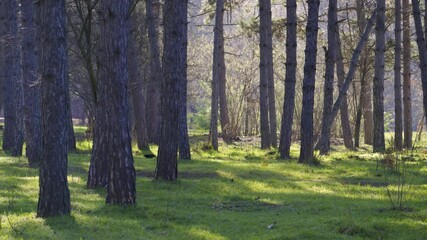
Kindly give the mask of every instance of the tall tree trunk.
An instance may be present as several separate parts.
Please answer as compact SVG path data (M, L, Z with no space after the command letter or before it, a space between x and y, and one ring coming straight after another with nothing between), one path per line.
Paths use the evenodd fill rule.
M178 119L179 139L179 158L182 159L190 160L191 158L189 139L188 133L187 116L187 56L188 34L187 23L185 26L181 26L182 28L182 38L180 42L181 46L180 45L181 55L180 64L180 68L183 72L180 78L179 87L180 91L179 102L179 115ZM180 12L180 16L182 21L187 21L188 0L182 2L186 6L181 6L181 10L186 12Z
M269 67L269 51L271 47L269 40L269 27L271 28L271 5L268 0L259 0L259 9L260 23L259 27L260 43L260 86L259 84L260 96L259 105L260 109L261 143L261 149L268 149L271 145L271 134L269 120L269 92L268 92L270 72Z
M417 38L417 42L419 53L420 62L421 76L423 95L423 99L424 115L427 116L427 48L421 20L421 13L418 0L412 0L413 14L416 33Z
M142 82L142 78L141 71L139 65L138 53L140 53L139 48L137 45L138 38L137 35L138 27L137 12L133 11L130 16L129 20L128 45L129 48L128 53L128 63L129 85L129 94L131 99L131 103L133 120L138 150L149 149L146 121L144 111L145 100L143 94Z
M326 68L325 72L324 95L323 107L322 122L321 133L320 138L324 139L318 142L324 143L321 145L317 145L316 149L320 151L320 154L325 154L329 152L330 148L330 134L328 134L328 119L330 115L332 110L334 85L334 70L336 59L336 51L337 45L336 36L338 31L337 24L337 0L329 0L328 15L328 47L326 51Z
M364 46L368 39L370 33L373 27L374 21L376 18L376 10L375 10L369 20L366 26L365 30L360 38L356 48L353 53L350 63L349 69L338 96L333 106L331 114L329 120L329 125L330 125L328 134L330 134L330 130L336 116L341 107L345 100L347 95L346 95L354 76L356 69L359 57L362 51ZM321 139L316 144L323 144L319 142Z
M157 144L159 143L160 133L161 115L160 102L161 88L163 80L162 71L159 41L159 25L160 3L155 0L146 0L146 11L148 36L150 49L150 78L148 81L147 87L146 115L146 119L149 141Z
M395 94L394 92L395 100L395 131L394 148L399 151L402 150L402 145L403 147L402 140L403 142L402 135L403 126L402 119L402 94L401 71L401 47L402 43L401 41L402 37L401 20L401 0L395 0L395 52L394 75L394 88Z
M317 0L308 0L308 14L306 30L306 41L304 73L303 86L303 101L301 117L301 148L300 152L299 163L312 163L313 159L313 119L314 97L316 69L318 22L319 5L321 1Z
M42 146L41 101L41 90L39 82L38 84L37 67L35 37L34 12L34 5L32 0L21 0L21 22L22 26L21 37L22 74L23 79L24 101L23 108L25 129L26 149L26 155L28 159L29 166L32 167L38 166L42 156Z
M105 59L100 64L101 72L105 75L100 78L99 84L104 86L108 99L106 105L107 115L106 128L100 131L105 131L108 140L106 148L107 152L106 156L109 162L109 171L106 203L111 204L134 204L136 199L136 189L135 184L136 178L131 146L131 140L129 128L129 114L128 93L127 48L128 44L127 33L127 18L129 11L130 1L124 1L106 0L100 3L99 13L101 21L100 32L100 39L101 59ZM105 93L101 90L99 94Z
M36 3L40 5L40 36L44 36L41 45L40 69L41 75L42 109L42 135L43 143L39 182L40 188L37 212L37 217L47 217L59 215L66 215L70 213L70 195L67 180L67 141L68 135L67 120L67 98L68 86L66 73L67 63L65 1L46 0Z
M345 97L341 106L340 110L340 114L341 124L344 142L345 147L348 149L353 149L354 147L352 139L351 127L350 126L348 108L347 98ZM336 32L337 50L337 60L336 65L337 69L338 89L341 89L344 82L345 77L345 73L343 61L342 49L341 40L339 35L339 31Z
M23 128L23 116L22 112L23 104L23 97L22 90L23 86L22 81L20 59L20 51L18 37L17 0L8 0L3 2L0 8L0 17L1 31L0 35L4 42L2 47L4 74L3 90L4 110L4 122L3 145L3 150L9 152L13 156L18 156L22 155L23 138L24 133Z
M374 131L373 152L381 152L385 151L384 124L384 98L383 94L384 90L384 68L385 40L385 0L377 0L377 8L376 29L375 34L376 38L375 57L375 68L374 77L373 92L374 100L373 104L374 120Z
M184 81L181 79L186 77L185 69L181 67L185 66L186 54L186 48L187 30L187 0L171 0L165 2L164 13L164 50L163 67L165 80L162 95L162 124L161 139L158 152L158 157L155 175L156 179L160 178L171 181L177 179L178 170L177 165L178 138L179 134L178 128L180 84Z
M411 12L410 9L409 0L402 0L403 27L403 103L404 125L404 148L408 149L412 148L412 111L411 88L411 35L410 16Z
M281 126L280 143L279 147L280 157L286 159L290 159L290 148L292 140L292 131L293 119L295 107L295 89L296 77L297 55L296 53L297 49L297 16L296 14L297 4L296 0L287 0L286 9L287 9L286 38L286 64L285 89L285 93L283 107L283 114Z

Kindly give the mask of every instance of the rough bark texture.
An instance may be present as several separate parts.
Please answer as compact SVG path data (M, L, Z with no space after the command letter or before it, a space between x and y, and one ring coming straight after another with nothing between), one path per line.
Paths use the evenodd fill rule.
M25 129L26 149L26 155L28 159L29 167L38 166L42 156L42 146L41 101L41 92L40 83L38 81L36 53L34 15L34 5L32 0L21 0L21 46L22 70L24 101L23 107Z
M373 93L374 99L373 103L374 121L374 129L373 152L381 152L385 151L384 124L384 98L383 94L384 90L384 68L385 40L385 0L377 0L377 8L376 29L375 34L376 38L375 49L375 68L373 84Z
M404 148L408 149L412 148L412 111L411 88L411 36L410 15L411 11L410 10L409 0L402 0L403 27L403 103L404 125Z
M296 0L288 0L286 5L287 13L286 32L287 30L286 39L286 61L285 92L283 108L283 114L281 126L280 141L279 150L281 158L288 159L290 158L290 148L292 141L292 131L293 119L295 107L295 89L296 77L297 55L296 53L297 49L297 17L296 12L297 8L297 4Z
M22 155L22 150L24 134L23 123L23 116L22 112L23 104L23 88L21 72L20 51L18 36L17 4L16 0L7 0L2 2L0 8L0 22L2 31L0 35L3 41L2 48L4 72L3 85L4 119L3 146L3 150L8 152L13 156L18 156Z
M336 52L337 47L336 34L338 32L337 23L337 0L329 0L328 15L328 47L326 51L326 67L325 74L324 93L323 110L322 119L321 134L320 138L323 138L322 145L317 145L316 149L320 151L320 154L325 154L329 152L330 148L330 135L327 128L329 127L328 120L332 110L333 101L334 81L334 77L335 73L334 69L336 60Z
M187 33L187 0L171 0L165 2L164 11L164 32L163 75L165 80L162 95L162 118L161 133L155 177L157 179L162 179L172 181L177 179L178 170L177 163L178 139L179 135L178 126L180 85L182 82L181 78L186 76L183 66L185 60L186 44L184 43L187 37L183 35Z
M304 73L303 86L303 98L301 118L301 148L300 152L299 163L312 163L313 159L313 152L314 148L313 143L313 119L314 97L315 84L317 51L318 18L320 0L308 0L308 14L306 30L306 41Z
M421 13L418 0L412 0L413 14L416 33L417 38L417 42L419 53L420 62L421 76L422 85L423 93L423 97L424 115L427 116L427 48L421 20Z
M107 93L106 98L108 98L106 105L107 115L106 128L100 130L106 132L107 139L106 144L106 151L109 164L109 171L106 203L111 204L134 204L136 199L136 192L135 183L136 179L131 146L131 140L129 128L129 110L127 84L128 86L127 57L127 49L128 43L127 34L127 19L130 2L127 0L122 1L106 0L100 3L99 13L100 15L100 50L101 58L105 60L100 63L101 70L105 75L101 77L98 84L105 86L105 92L100 91L99 94Z
M67 97L68 87L66 73L67 63L65 1L45 0L39 2L40 6L40 34L43 38L41 45L40 69L41 75L42 107L42 116L43 142L42 159L40 163L40 171L39 182L40 188L37 212L37 217L47 217L68 214L70 213L70 194L68 189L67 176L67 136L68 132L67 123Z
M143 79L139 65L139 54L140 52L137 44L138 40L137 33L138 26L138 22L137 18L136 11L133 11L130 16L129 21L128 43L129 47L128 56L128 63L129 85L129 93L131 100L132 113L136 139L138 149L142 150L149 148L145 115L144 109L145 105L145 100L143 94L143 90L142 86L143 82Z
M402 91L401 68L401 55L402 51L401 47L402 43L401 14L401 0L395 0L395 53L394 74L394 78L395 116L395 129L394 148L399 151L402 150L403 145L402 132L403 128L402 111Z
M295 93L296 73L297 57L296 53L297 49L297 19L296 12L297 4L296 0L288 0L286 5L287 13L286 32L287 30L286 39L286 61L285 92L283 108L283 114L281 126L280 141L279 150L281 158L288 159L290 158L290 148L292 141L292 130L293 120L295 105Z
M353 53L350 63L349 69L343 84L339 92L339 94L333 106L331 114L329 120L329 125L332 126L335 118L343 103L346 98L346 95L354 76L356 69L359 57L373 27L374 21L376 18L376 11L374 11L367 24L365 30L360 38L356 48ZM318 144L323 144L319 142L323 139L319 139ZM329 127L329 134L330 134L331 127Z
M163 80L159 41L159 26L160 2L153 0L146 0L146 7L147 27L150 50L150 78L147 83L146 94L147 98L146 105L146 118L149 142L159 144L161 118L160 99L161 88Z
M180 68L183 72L181 73L183 74L179 79L179 88L180 92L179 101L179 115L178 119L179 139L179 158L181 159L190 160L191 158L189 139L188 135L187 114L187 58L188 32L187 25L181 26L182 32L182 37L180 40L181 53ZM181 6L181 11L185 11L185 13L180 13L180 17L182 21L187 21L187 9L188 1L182 1L185 6Z
M259 86L260 96L259 104L260 110L260 121L261 143L261 149L268 149L271 145L271 134L269 120L269 98L270 96L268 91L269 83L270 72L269 67L269 51L271 48L271 42L268 40L271 26L271 8L269 0L259 0L259 9L260 23L259 27L260 43L260 70L259 68L260 76L260 82Z
M340 108L340 115L342 131L344 142L345 147L348 149L352 149L354 148L350 123L349 118L349 112L348 108L347 97L345 97L342 104ZM339 31L336 32L337 50L337 60L336 64L337 70L338 89L341 89L342 85L343 85L345 77L345 73L343 60L341 40L340 41Z

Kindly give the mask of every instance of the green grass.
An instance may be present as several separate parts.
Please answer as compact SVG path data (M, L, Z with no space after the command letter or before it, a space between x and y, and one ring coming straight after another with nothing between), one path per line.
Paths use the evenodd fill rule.
M264 151L238 143L228 146L220 145L220 152L204 151L196 143L192 153L193 161L179 161L179 180L173 183L152 180L156 159L148 159L135 150L135 162L137 173L137 205L125 207L105 205L105 189L90 190L85 188L86 179L90 156L90 143L79 142L80 151L69 155L69 185L71 193L72 211L71 216L43 219L35 218L38 192L38 170L26 168L26 158L13 158L0 153L0 239L214 239L427 239L427 171L424 149L419 149L410 165L410 187L408 195L410 211L390 211L391 204L388 198L383 170L376 167L381 155L372 155L364 150L349 152L339 147L330 156L320 157L321 165L317 167L296 164L298 146L293 146L292 153L294 158L290 161L279 160L275 151ZM397 173L391 173L388 188L393 191ZM151 150L156 154L156 147Z

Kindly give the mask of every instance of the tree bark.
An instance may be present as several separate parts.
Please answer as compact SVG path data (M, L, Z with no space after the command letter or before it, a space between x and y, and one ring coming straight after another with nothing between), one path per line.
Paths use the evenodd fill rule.
M260 121L261 143L261 149L268 149L271 145L271 134L269 120L269 99L270 95L268 91L269 89L269 80L270 74L269 63L269 52L271 47L269 39L269 33L270 35L269 27L271 28L271 5L268 0L259 0L259 9L260 23L259 27L260 43L260 70L259 68L260 76L260 83L259 87L260 95L259 105L260 109Z
M186 58L186 48L187 30L187 0L171 0L165 2L164 13L164 41L163 76L165 80L162 95L162 116L161 139L158 152L157 164L155 174L156 179L160 178L171 181L177 179L178 170L177 165L178 138L179 136L178 126L179 110L180 84L184 81L181 79L186 77L184 66Z
M295 107L295 89L296 77L297 55L296 53L297 49L297 17L296 12L297 8L297 4L296 0L288 0L286 5L287 13L287 20L286 27L287 31L286 38L286 60L285 93L283 107L283 114L281 126L280 143L279 147L280 157L286 159L290 159L290 148L292 141L292 131L293 119Z
M160 3L153 0L146 0L146 11L148 36L150 49L150 78L148 81L147 88L146 114L147 130L149 142L158 144L160 135L161 114L160 103L160 98L161 88L163 80L159 42L159 21Z
M375 10L369 20L365 29L365 30L360 38L356 48L353 53L350 63L349 69L343 84L339 92L339 94L333 106L331 114L329 120L328 134L330 134L330 130L335 118L343 103L346 98L346 94L349 88L354 76L359 57L373 27L374 21L376 17L376 10ZM317 144L321 144L322 138L320 138Z
M304 73L303 86L303 101L301 117L301 148L300 152L299 163L312 163L314 159L313 158L313 119L314 97L316 69L318 22L319 5L321 1L317 0L308 0L308 14L306 30L306 41Z
M129 84L129 94L131 99L131 103L133 120L135 131L137 146L139 150L149 149L146 121L145 117L146 117L144 110L145 100L143 95L143 91L142 82L143 79L139 65L138 53L140 53L139 49L137 45L137 32L138 27L137 12L133 11L130 16L129 21L129 28L128 45L129 49L128 54L128 62Z
M403 27L403 103L404 125L404 146L407 150L412 148L412 111L411 88L411 35L410 16L411 12L410 9L409 0L402 0Z
M99 13L100 15L100 59L105 60L100 63L101 72L105 75L100 78L99 84L104 86L105 92L100 90L99 94L107 93L105 97L109 99L106 102L107 117L106 128L100 130L105 132L108 140L105 147L109 165L109 170L106 202L109 204L134 204L136 200L136 189L135 184L136 178L131 146L131 140L129 128L128 80L127 61L128 34L127 25L127 18L129 11L130 1L126 0L124 1L106 0L100 3Z
M2 31L0 35L5 42L2 47L4 74L3 91L4 113L3 150L8 152L13 156L21 156L24 136L23 125L23 116L22 112L23 104L23 88L21 72L20 55L20 49L18 37L17 0L8 0L3 2L0 8L0 22Z
M67 140L68 136L67 101L67 81L66 70L67 66L66 35L66 24L65 1L46 0L36 3L40 5L40 36L44 36L41 45L40 69L41 75L42 109L42 116L43 142L42 159L40 163L40 173L39 182L40 188L37 212L38 217L47 217L59 215L68 215L70 212L70 195L67 180Z
M345 97L342 104L340 108L340 114L341 124L344 142L345 147L348 149L354 149L354 147L352 139L352 135L349 118L348 108L347 97ZM336 32L337 50L337 60L336 65L337 69L338 89L342 89L341 88L344 82L345 77L345 73L343 60L341 40L339 35L339 31Z
M336 60L336 56L337 40L336 38L338 30L337 25L337 0L329 0L328 15L328 47L326 51L326 68L325 72L324 95L323 108L322 121L321 134L320 138L324 138L323 142L324 144L316 146L316 149L320 151L320 154L325 154L329 152L330 148L330 134L328 134L328 119L330 115L332 110L334 85L334 76L335 72L334 69Z
M394 146L395 150L401 151L403 146L402 131L403 131L402 108L402 92L401 69L401 58L402 48L401 50L402 41L401 14L402 16L401 7L401 0L395 0L395 53L394 74L394 78L395 116L395 131Z
M21 41L22 74L23 82L24 102L23 107L25 129L26 149L26 154L30 168L38 166L42 156L42 144L41 101L41 93L40 82L38 82L35 36L34 13L34 5L32 0L21 0Z
M385 40L385 0L377 0L377 8L376 29L375 34L376 38L375 57L375 69L374 76L373 93L374 99L373 103L374 121L374 128L373 135L374 133L373 150L375 152L385 152L384 123L384 98L383 94L384 90L384 68Z

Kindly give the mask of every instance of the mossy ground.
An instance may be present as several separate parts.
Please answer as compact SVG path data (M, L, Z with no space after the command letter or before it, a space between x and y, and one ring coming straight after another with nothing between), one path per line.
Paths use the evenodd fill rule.
M137 205L125 207L105 205L105 189L90 190L85 188L89 158L90 142L83 141L81 136L78 153L69 154L69 184L71 195L72 215L46 219L35 218L38 192L38 170L27 168L26 157L14 158L0 153L0 239L216 239L427 239L427 167L425 163L426 152L421 148L417 150L408 166L407 211L390 210L391 204L387 194L387 188L393 192L398 173L388 174L389 180L385 181L383 166L377 167L381 155L373 155L363 148L353 152L338 148L328 156L320 157L321 166L309 166L298 164L296 159L298 147L294 145L292 153L295 158L290 161L280 160L275 150L261 151L249 144L239 143L227 146L221 145L220 153L201 150L200 145L195 144L192 153L193 161L179 161L179 180L173 183L153 180L155 158L148 159L136 151L135 162L137 174ZM156 153L154 145L151 150ZM77 129L81 135L83 130Z

